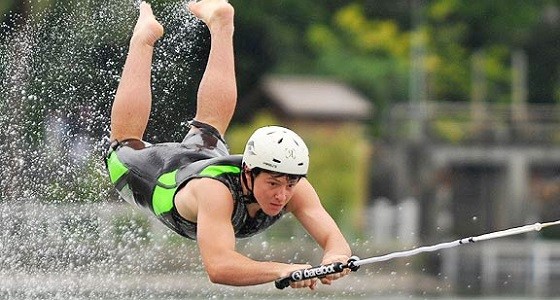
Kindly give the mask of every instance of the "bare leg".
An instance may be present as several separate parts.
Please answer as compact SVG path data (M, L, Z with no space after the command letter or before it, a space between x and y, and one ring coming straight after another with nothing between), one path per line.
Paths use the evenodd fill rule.
M234 8L225 0L201 0L203 1L189 3L189 9L208 26L211 36L211 47L207 64L198 90L197 101L197 109L195 119L213 126L219 131L222 136L224 135L230 122L234 112L237 100L237 92L234 61L233 36L234 28Z
M120 141L133 138L141 140L147 125L151 109L151 68L154 44L163 34L163 28L156 20L149 4L142 2L140 6L140 14L130 41L129 53L128 54L112 108L111 117L111 141L117 140Z

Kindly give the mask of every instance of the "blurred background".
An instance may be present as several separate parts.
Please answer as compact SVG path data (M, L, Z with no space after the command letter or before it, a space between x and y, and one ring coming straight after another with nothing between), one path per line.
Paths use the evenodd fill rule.
M311 151L309 178L359 257L364 258L533 223L560 220L560 0L525 1L401 0L350 1L230 0L236 11L235 44L239 105L227 138L233 154L241 152L247 138L259 125L282 124L303 135ZM560 296L560 228L441 251L367 266L349 278L314 293L275 290L273 286L238 289L208 284L194 242L182 240L151 218L122 203L110 185L102 158L107 146L110 109L123 66L140 2L131 0L2 0L0 7L0 217L0 298L17 299L110 299L245 297L263 298L306 297L366 298L371 297L510 297L531 298ZM157 45L152 73L154 104L146 139L150 143L181 140L195 111L196 92L209 50L209 32L187 11L185 1L151 0L155 14L167 31ZM318 263L322 253L290 216L269 231L254 238L239 241L239 251L257 259Z

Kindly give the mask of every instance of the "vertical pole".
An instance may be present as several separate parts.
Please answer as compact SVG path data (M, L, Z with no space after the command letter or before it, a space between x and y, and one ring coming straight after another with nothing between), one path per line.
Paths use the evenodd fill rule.
M471 124L475 126L484 126L486 115L485 103L487 96L487 80L484 67L485 55L484 50L478 50L472 55L471 68Z
M482 247L481 255L482 253L481 263L482 261L482 267L481 288L483 295L487 295L494 294L496 290L498 279L498 272L500 263L499 259L498 250L494 244L487 244Z
M533 245L532 254L532 272L533 270L532 279L532 293L534 297L546 297L548 293L547 287L549 286L550 270L551 260L551 256L549 244L545 244L537 242Z
M524 52L520 50L516 50L512 55L512 117L517 127L519 122L523 122L527 120L527 100L528 96L527 81L527 59Z
M503 216L506 222L505 224L500 224L500 226L510 226L517 223L520 220L527 221L526 201L529 193L528 181L528 162L525 156L520 153L516 153L510 157L508 166L507 175L508 196L501 201L506 201L502 207L508 207L508 212Z
M422 23L423 5L422 0L413 0L411 9L412 13L411 17L414 30L411 36L411 47L410 51L411 59L411 66L409 88L409 102L412 109L412 130L410 135L414 141L418 141L422 139L424 134L424 123L426 120L426 106L427 98L426 77L424 64L425 52L425 39L422 30Z

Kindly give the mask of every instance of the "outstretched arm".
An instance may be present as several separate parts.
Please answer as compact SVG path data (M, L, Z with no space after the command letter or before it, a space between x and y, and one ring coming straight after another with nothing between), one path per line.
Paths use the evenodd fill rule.
M231 217L233 210L233 201L230 191L221 183L212 179L196 179L188 183L188 187L197 202L197 241L204 264L210 280L215 283L238 286L254 285L271 282L288 275L293 271L310 267L310 265L298 264L289 264L267 261L255 261L235 251L235 239L234 232L231 222ZM293 283L291 287L308 287L313 288L315 284L315 279L301 282Z
M118 140L120 141L133 138L141 140L147 125L151 108L151 68L154 44L163 34L163 28L154 17L151 7L146 2L142 2L140 6L140 14L136 24L134 30L130 43L128 54L112 108L111 117L111 141Z
M292 212L302 225L321 247L324 251L323 258L321 264L329 264L335 262L347 263L351 255L351 250L346 240L335 222L322 205L318 196L315 190L306 178L302 178L298 184L293 197L288 204L288 210ZM348 268L341 273L333 274L321 279L322 284L329 284L334 280L339 278L349 273Z

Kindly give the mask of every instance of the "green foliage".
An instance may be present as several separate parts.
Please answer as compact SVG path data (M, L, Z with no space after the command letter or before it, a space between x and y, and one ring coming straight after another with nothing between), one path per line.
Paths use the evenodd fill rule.
M361 217L366 199L366 179L369 174L368 163L369 150L362 131L350 125L334 130L330 128L319 131L310 132L305 137L310 149L311 163L309 173L310 182L315 186L327 210L339 224L344 231L349 234L356 234L361 228L362 222Z
M431 100L468 100L470 93L470 57L473 51L486 50L489 67L494 70L488 77L490 84L488 99L501 103L509 98L509 56L513 49L532 47L534 42L539 43L538 47L544 55L533 54L532 62L558 60L558 52L545 50L556 47L534 31L538 29L548 33L558 32L552 23L547 25L539 20L549 7L558 8L558 1L479 1L441 0L425 2L424 7L414 8L391 1L297 1L293 0L271 1L248 0L231 2L236 8L236 43L240 88L242 93L254 87L262 74L273 71L284 73L318 73L330 75L343 79L361 90L382 108L389 103L407 99L410 44L410 37L419 32L427 33L426 42L427 49L426 67ZM85 28L91 27L92 36L104 32L111 32L106 37L117 36L123 44L132 24L115 24L92 19L96 11L109 4L105 1L87 1L87 5L73 0L29 0L27 15L37 15L55 3L83 13L79 17ZM530 79L530 95L543 95L557 99L558 71L549 71L546 63L534 67ZM175 0L151 0L155 8L185 4ZM3 1L0 10L15 9L17 1ZM494 58L492 48L506 49L506 60L501 54ZM128 11L122 11L132 19L134 14ZM414 27L414 20L419 20L420 27ZM544 72L548 72L547 76L538 76ZM88 42L77 40L77 44ZM531 99L542 102L546 100ZM542 86L545 80L547 87ZM125 6L132 9L133 5Z
M471 56L474 51L485 49L484 70L488 88L485 100L496 102L508 101L511 97L511 80L510 57L514 48L510 39L510 46L504 44L503 36L493 37L494 32L502 23L495 24L491 23L495 19L486 19L488 15L495 15L497 19L508 18L496 6L500 1L489 3L478 2L467 5L460 1L435 1L426 7L425 25L429 32L430 39L427 43L428 51L439 58L437 67L429 70L431 79L432 99L452 101L469 101L471 92ZM520 24L512 23L510 28L519 28ZM513 18L507 22L514 22Z
M465 138L469 136L469 124L468 120L462 119L458 119L454 117L452 118L442 118L435 120L432 125L433 126L433 130L438 137L447 142L453 144L458 144L464 141Z
M355 87L375 102L376 110L382 114L390 103L407 100L409 70L410 66L409 59L410 40L409 33L403 31L394 20L367 19L363 5L352 3L347 5L334 14L330 22L321 24L313 24L307 31L307 39L310 47L315 53L315 68L312 72L340 79ZM378 122L383 118L375 118L373 123Z
M514 51L525 48L534 49L533 54L529 53L531 73L529 77L530 102L546 102L556 98L559 72L541 68L538 72L539 61L552 62L553 56L557 62L560 57L559 52L550 52L546 50L554 38L544 39L534 31L547 27L537 22L541 14L545 13L547 5L558 8L558 4L539 2L513 1L478 1L442 0L428 2L422 7L412 10L408 13L412 24L397 16L387 19L389 9L381 3L371 4L367 2L353 1L332 14L331 19L324 23L312 24L307 31L308 45L315 54L313 73L325 74L340 78L356 87L372 99L382 117L385 107L397 101L408 100L408 83L411 67L410 54L416 46L423 56L419 67L426 73L428 100L443 101L469 101L472 93L472 65L471 58L474 52L484 51L484 74L487 88L485 101L508 104L511 100L511 56ZM546 80L549 92L543 93L543 84ZM372 8L385 8L385 11L367 11ZM552 30L545 36L552 36L559 30ZM533 96L547 94L546 100ZM539 51L532 41L539 42ZM549 78L556 78L556 83L551 83ZM549 76L538 76L545 71Z
M313 54L309 49L303 34L311 24L320 23L329 18L333 10L341 6L344 1L331 1L325 2L288 0L272 1L252 0L232 1L236 11L236 36L235 40L237 73L241 75L237 77L240 94L250 91L258 84L263 74L277 72L293 74L298 73L308 74L312 67L314 59Z

